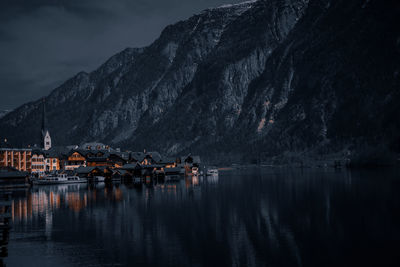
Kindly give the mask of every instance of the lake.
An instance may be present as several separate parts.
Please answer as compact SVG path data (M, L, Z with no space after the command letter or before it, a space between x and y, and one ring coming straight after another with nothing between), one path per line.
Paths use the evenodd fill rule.
M152 181L142 185L122 184L88 186L78 185L45 186L13 191L12 219L13 223L8 246L8 256L3 261L8 266L233 266L367 266L400 265L400 178L398 170L373 170L367 171L280 169L255 168L220 172L219 177L187 178L175 183L167 183Z

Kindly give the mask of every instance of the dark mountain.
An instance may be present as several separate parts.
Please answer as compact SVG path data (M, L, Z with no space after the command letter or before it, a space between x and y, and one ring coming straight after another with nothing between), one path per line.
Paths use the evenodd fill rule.
M221 158L230 161L255 161L269 159L299 161L308 157L342 157L364 155L389 155L400 152L399 96L400 52L400 5L398 1L364 0L259 0L207 10L186 20L167 27L153 44L141 49L127 49L116 55L92 73L80 73L52 92L46 99L49 128L55 144L72 144L90 141L100 141L136 150L146 149L157 150L165 154L198 153L209 159ZM40 142L41 100L24 105L0 119L0 137L5 136L17 146Z
M10 110L0 110L0 118L4 117L9 111Z

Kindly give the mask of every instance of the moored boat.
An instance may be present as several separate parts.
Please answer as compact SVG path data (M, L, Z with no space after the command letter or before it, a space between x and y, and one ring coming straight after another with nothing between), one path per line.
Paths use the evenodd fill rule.
M45 185L64 184L83 183L87 182L87 180L85 179L81 179L80 177L76 176L69 176L66 174L63 173L61 174L46 176L45 176L42 178L35 180L32 181L33 185Z

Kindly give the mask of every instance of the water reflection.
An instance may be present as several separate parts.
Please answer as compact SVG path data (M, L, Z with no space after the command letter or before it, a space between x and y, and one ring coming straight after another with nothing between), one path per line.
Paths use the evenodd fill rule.
M31 220L39 216L46 214L51 214L60 209L68 209L75 212L79 212L86 208L91 203L95 203L99 194L106 199L116 201L121 201L123 198L123 191L118 187L101 184L95 186L91 185L75 184L73 185L59 185L36 187L21 194L21 192L16 193L13 201L12 202L12 219L14 223Z
M193 265L216 266L237 265L297 266L380 265L400 262L396 252L400 238L400 222L398 212L400 205L398 172L359 172L355 173L330 171L268 170L255 169L251 170L220 173L220 177L191 177L175 182L165 182L161 180L146 180L144 184L124 184L88 186L82 185L38 187L27 191L14 192L12 219L14 224L7 261L12 266L29 266L32 262L42 266L77 266L117 264L126 266L135 265L168 266Z

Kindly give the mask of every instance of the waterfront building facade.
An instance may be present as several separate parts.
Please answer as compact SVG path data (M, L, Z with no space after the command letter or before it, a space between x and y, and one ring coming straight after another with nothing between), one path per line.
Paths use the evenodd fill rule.
M32 150L30 149L20 149L4 148L0 148L0 167L12 167L20 171L24 171L31 172L31 164Z
M44 153L40 150L37 150L32 152L32 162L31 173L35 174L42 175L44 174L46 170L45 165L45 157Z
M58 157L58 156L50 154L46 154L45 161L45 171L48 172L55 171L59 171L61 168L61 163L59 158Z
M177 166L177 159L175 158L166 158L162 159L159 163L160 164L164 166L166 167L164 168L176 168Z
M74 170L80 167L86 167L87 165L86 157L81 153L78 151L71 151L69 154L65 163L64 169L67 170Z

